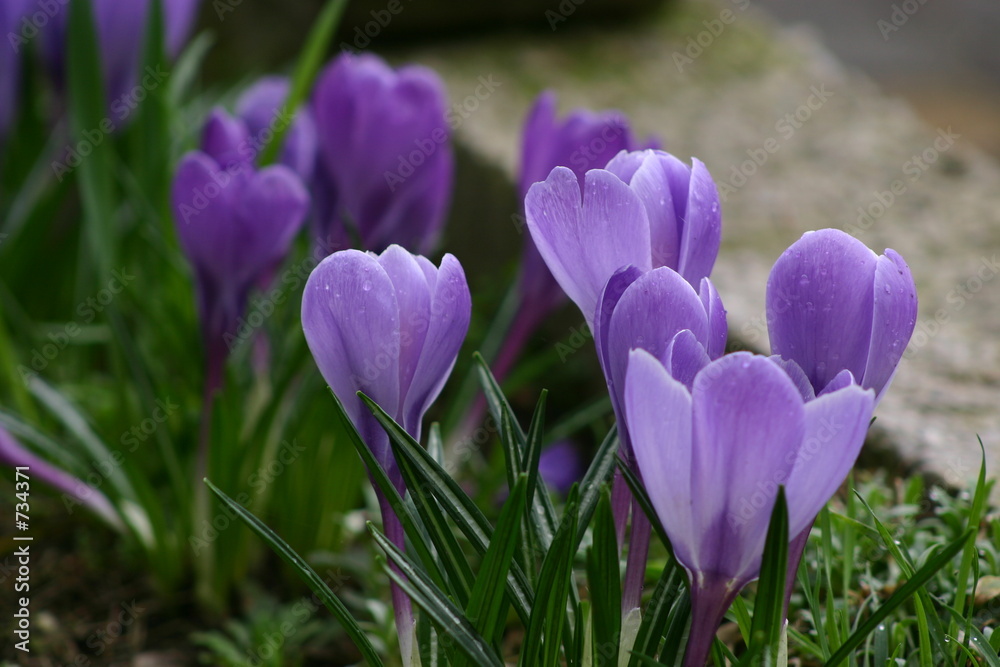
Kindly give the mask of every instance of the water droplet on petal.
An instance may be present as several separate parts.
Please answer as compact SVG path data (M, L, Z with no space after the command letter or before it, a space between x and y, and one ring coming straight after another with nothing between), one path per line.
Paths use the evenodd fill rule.
M371 282L366 280L362 284L362 290L366 292L370 291L372 287L372 286Z

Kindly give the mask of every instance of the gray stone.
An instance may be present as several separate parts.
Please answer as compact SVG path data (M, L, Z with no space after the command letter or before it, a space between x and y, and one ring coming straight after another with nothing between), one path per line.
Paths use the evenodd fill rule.
M667 149L681 157L693 155L705 161L718 183L734 186L724 202L724 245L713 277L728 308L733 338L765 352L764 289L769 269L782 250L811 228L836 227L850 231L876 251L892 246L907 259L916 278L921 305L917 330L892 387L878 409L872 437L896 451L903 463L918 464L955 486L976 478L980 454L975 435L983 436L990 472L1000 471L1000 340L1000 297L997 258L1000 247L1000 167L963 141L961 126L927 127L902 102L886 97L866 79L840 65L807 33L781 30L740 0L716 3L686 2L639 26L601 30L567 23L548 37L508 35L406 53L406 59L433 66L443 75L455 104L474 96L484 77L500 83L461 121L457 137L474 161L515 174L522 118L534 97L545 86L557 90L562 107L619 108L628 114L641 132L658 134ZM452 230L452 240L489 235L489 253L504 247L515 257L518 244L509 202L475 191L456 204L467 226L489 220L490 229ZM760 165L747 162L745 183L733 175L773 137L779 148ZM879 202L896 180L901 191L888 206ZM785 117L798 112L804 120L798 127ZM474 224L467 216L469 209L481 212ZM491 201L500 201L500 211L489 211ZM942 138L950 132L958 138L949 144ZM859 219L859 208L872 216Z

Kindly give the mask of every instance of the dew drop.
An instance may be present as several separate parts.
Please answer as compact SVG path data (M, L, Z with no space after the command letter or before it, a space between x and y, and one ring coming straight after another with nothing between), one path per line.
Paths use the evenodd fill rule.
M370 291L372 287L372 286L371 282L366 280L362 284L362 290L366 292Z

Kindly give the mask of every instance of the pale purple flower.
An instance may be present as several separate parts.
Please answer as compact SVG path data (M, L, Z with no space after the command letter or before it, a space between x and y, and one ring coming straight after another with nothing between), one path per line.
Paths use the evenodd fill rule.
M602 291L610 278L621 267L632 265L642 273L663 265L672 268L694 286L710 273L718 252L721 232L721 212L716 186L702 163L695 159L691 168L663 151L648 150L619 154L605 168L586 172L582 187L573 171L565 167L554 168L545 181L532 185L525 200L527 224L537 248L558 283L579 308L590 326Z
M405 488L386 434L356 393L362 391L376 402L419 442L423 415L440 392L453 367L468 327L471 311L471 298L463 269L452 255L446 254L437 268L426 258L414 255L394 244L379 255L353 250L337 251L323 260L309 276L302 299L302 324L306 340L323 377L342 404L366 445L400 491ZM402 654L407 665L412 643L412 613L409 598L394 584L391 592ZM402 525L385 497L378 493L386 535L401 549L405 543Z
M246 307L247 297L252 287L285 257L305 218L309 204L308 193L298 177L286 166L276 165L256 170L243 152L248 140L246 124L217 109L207 122L203 133L202 150L188 153L178 166L172 186L172 203L180 244L194 270L203 337L209 361L210 384L217 385L222 362L235 341L234 330Z
M786 359L794 360L804 371L816 393L820 393L844 371L849 371L861 386L874 389L877 403L885 393L915 327L918 304L915 285L908 266L900 255L889 248L879 257L861 242L840 230L826 229L806 233L782 254L772 269L767 286L767 319L772 353Z
M83 505L110 525L116 528L122 528L123 524L117 512L105 495L95 488L39 457L19 443L4 427L0 424L0 463L11 468L24 467L24 472L30 480L38 480L63 493L66 497L68 507L78 504Z
M397 484L402 484L384 431L355 393L361 391L373 399L415 439L420 437L422 416L441 390L453 366L469 325L471 298L462 267L453 255L446 254L438 266L393 244L380 255L353 250L339 251L324 259L310 275L305 288L302 305L302 327L316 363L335 395L339 398L366 443Z
M852 383L808 402L785 370L770 359L743 352L727 355L704 366L695 376L690 388L675 378L659 360L643 349L631 352L626 380L625 407L635 454L650 500L671 542L675 557L690 575L692 603L692 622L685 666L703 667L720 620L739 591L759 574L766 533L779 485L785 486L790 534L795 536L808 527L851 469L864 440L874 403L874 393Z
M343 248L356 238L366 250L380 251L395 243L417 252L428 252L435 247L450 201L453 176L453 160L444 86L437 74L425 67L407 66L395 71L375 55L343 53L324 69L317 80L311 104L319 141L319 162L313 184L317 213L317 235L322 238L340 237Z
M287 118L282 112L291 85L286 77L270 76L261 78L240 95L236 103L235 113L246 124L252 152L256 157L273 138L275 131L292 123L285 135L279 162L289 167L307 184L312 178L316 160L317 133L311 111L307 105L299 108Z
M112 119L117 123L124 121L135 107L139 94L134 90L138 86L156 86L162 83L161 73L141 71L149 10L152 5L151 0L93 0L92 5L102 65L104 84ZM58 86L64 87L66 78L69 2L55 2L56 12L42 28L40 38L46 63ZM201 0L162 0L166 50L169 57L176 57L190 33Z

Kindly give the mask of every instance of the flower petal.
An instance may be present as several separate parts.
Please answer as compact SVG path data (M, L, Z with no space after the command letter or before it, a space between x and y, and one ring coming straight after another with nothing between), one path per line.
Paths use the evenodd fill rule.
M808 378L798 364L794 361L790 359L784 359L776 354L768 357L773 363L786 372L802 396L804 403L815 399L816 394Z
M873 287L877 256L859 241L839 230L826 229L807 233L782 254L772 269L767 286L767 315L772 353L797 361L817 391L821 390L845 367L857 378L862 377L867 364L872 329Z
M601 291L606 282L620 267L632 264L642 271L650 270L649 231L645 211L640 200L626 185L611 173L601 170L592 170L586 174L582 204L577 178L569 168L556 167L544 182L534 184L530 189L525 202L527 222L536 246L554 276L567 294L577 304L590 326Z
M697 374L712 361L701 342L699 342L690 330L685 329L677 333L670 342L663 356L665 366L669 371L672 377L682 383L690 390Z
M392 282L375 257L359 251L347 250L332 254L320 263L307 280L302 301L302 326L309 348L325 380L342 403L363 438L383 466L392 460L385 433L355 394L360 390L373 399L391 416L399 413L399 308Z
M704 164L699 160L693 158L681 227L680 244L680 257L677 271L692 284L696 284L702 279L710 275L718 254L721 240L721 208L718 192L715 183ZM675 195L675 207L679 202ZM674 167L678 172L680 167ZM681 163L684 169L688 168Z
M644 350L635 350L629 353L628 372L625 387L625 411L632 433L636 460L652 504L670 539L676 559L689 569L698 569L696 526L692 523L693 499L691 486L692 442L692 399L685 387L674 379L654 356Z
M424 271L414 256L398 245L392 245L376 258L393 284L399 311L400 339L399 384L401 397L406 395L412 381L424 346L431 304L431 289Z
M211 111L202 131L201 144L202 150L224 169L247 163L252 159L253 155L249 139L249 133L246 125L242 120L232 117L224 109L216 108Z
M652 262L653 267L667 266L676 270L679 264L680 254L680 237L681 223L677 216L667 175L656 152L646 151L646 157L629 181L630 188L637 194L644 204L649 221Z
M789 514L789 535L797 535L808 527L825 504L836 491L853 465L864 442L874 405L874 393L855 385L821 396L805 405L805 434L798 452L793 456L794 466L791 474L785 483Z
M724 354L728 337L728 330L727 313L720 297L713 283L707 278L702 278L699 291L699 295L702 301L708 317L708 338L706 349L710 358L715 359Z
M915 327L918 305L914 281L909 268L901 256L891 249L887 249L884 256L878 257L875 274L874 289L874 308L872 322L872 334L866 367L861 384L876 391L876 403L888 387Z
M288 168L282 165L272 165L254 174L247 182L235 204L236 214L240 221L239 229L233 231L237 234L230 242L240 250L240 271L233 276L244 276L253 283L260 273L268 269L287 254L292 241L304 222L309 206L309 195L299 178Z
M694 524L701 531L697 566L701 571L713 572L744 582L757 576L768 524L779 485L787 481L805 430L804 410L801 395L785 372L765 357L740 352L725 356L709 364L698 374L693 387L693 449L691 495L699 500L694 506Z
M432 292L429 312L425 321L418 322L416 326L426 326L427 330L417 366L402 406L405 426L414 438L419 439L421 418L439 394L452 370L468 329L471 313L471 297L462 266L452 254L444 254L434 283L430 285Z

